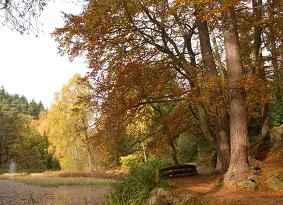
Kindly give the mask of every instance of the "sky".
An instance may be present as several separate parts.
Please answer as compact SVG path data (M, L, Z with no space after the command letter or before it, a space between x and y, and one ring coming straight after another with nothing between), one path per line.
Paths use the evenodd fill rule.
M87 66L82 59L77 59L70 63L68 56L61 56L58 52L57 47L58 45L50 34L57 27L63 26L64 21L61 12L62 11L69 13L77 13L81 11L81 6L70 3L63 3L63 1L51 1L46 7L39 20L44 24L40 29L44 31L37 38L34 34L26 35L22 35L5 27L0 27L0 86L3 85L7 92L11 94L16 94L24 95L30 102L33 98L36 102L42 101L45 107L50 107L55 92L60 91L63 85L67 83L72 76L76 73L83 75L88 71Z

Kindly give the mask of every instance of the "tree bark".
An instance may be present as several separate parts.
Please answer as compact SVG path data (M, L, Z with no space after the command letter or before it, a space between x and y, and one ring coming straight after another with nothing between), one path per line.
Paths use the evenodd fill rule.
M90 140L88 132L88 128L87 119L84 118L86 118L85 115L82 119L82 123L84 127L83 128L84 135L85 137L85 141L84 141L87 151L88 155L88 159L89 169L92 171L94 171L93 164L93 160L92 151L90 145Z
M217 163L216 167L218 171L223 172L227 170L229 165L230 150L229 145L229 134L228 121L227 112L223 98L223 94L219 85L216 81L212 89L211 102L213 102L213 97L219 98L219 104L225 106L220 108L216 111L215 120L216 133L215 140L217 156ZM214 78L217 79L218 75L211 47L208 29L207 23L206 21L202 21L197 17L196 21L198 28L202 57L204 64L204 75L210 79ZM214 102L215 107L217 106Z
M143 152L144 162L148 162L147 161L146 149L143 141L142 143L141 143L141 144Z
M274 71L273 78L274 82L277 84L275 90L276 88L276 98L279 102L282 98L282 91L283 93L282 85L280 85L280 82L282 82L282 77L280 74L280 72L278 62L278 50L276 45L276 41L275 32L273 28L273 24L269 24L269 27L268 38L270 42L270 50L272 58L272 66ZM273 19L274 17L274 12L273 14L274 7L274 3L272 0L268 0L267 2L269 6L268 6L267 10L268 14L268 18Z
M227 0L220 0L221 5L224 9L222 14L223 18L223 29L224 43L226 55L226 59L228 76L229 87L230 109L230 131L231 153L230 164L228 170L225 175L225 181L230 181L239 179L241 175L249 169L248 160L248 138L246 102L246 98L245 89L238 85L238 81L244 78L240 50L239 38L236 25L236 18L234 9L233 5L226 4Z
M268 133L270 129L270 125L269 110L269 105L268 103L264 103L263 105L262 112L262 127L261 131L262 137L266 136Z
M198 115L202 132L205 138L205 139L209 141L209 144L214 145L211 143L214 139L215 141L215 136L211 129L211 128L207 119L206 118L205 114L206 115L204 106L203 102L199 102L195 104L198 111ZM189 35L188 34L184 35L184 36L187 47L187 50L189 54L190 58L190 65L193 67L197 67L195 55L197 55L193 52L191 40L192 34ZM185 68L184 69L187 75L188 76L190 76L189 71L189 66L185 66ZM188 80L191 84L192 88L193 87L195 86L195 82L190 80L189 77Z
M261 19L262 7L262 0L252 0L253 7L254 23L253 42L254 55L253 64L253 70L255 70L251 73L255 73L257 69L260 70L260 61L259 63L260 58L261 42L262 42L261 35L262 31L262 27L258 24Z
M261 50L262 38L261 40L262 28L260 24L259 26L259 21L261 20L262 16L262 0L252 0L253 7L254 23L254 46L253 44L254 50L254 69L259 71L258 72L259 78L263 80L266 80L266 76L265 71L261 62ZM268 132L270 128L269 111L269 105L268 103L264 103L263 105L262 103L262 116L261 114L262 121L262 125L261 134L263 138Z
M172 159L175 165L179 164L179 161L178 161L176 148L174 143L174 139L173 139L169 137L169 142L171 149L171 153Z
M282 82L282 78L281 78L279 69L278 60L278 53L275 41L274 30L272 27L272 25L270 25L269 28L269 36L271 47L272 65L274 72L273 78L275 83L277 83L276 88L276 98L279 102L282 98L282 91L283 93L282 85L279 84L279 82Z
M207 120L205 115L206 115L203 103L202 102L198 102L196 105L196 107L198 111L198 115L199 119L202 132L203 133L205 138L211 143L208 144L211 144L212 140L215 140L215 136L211 129L209 124Z
M217 63L222 82L223 83L225 82L226 72L224 68L224 66L221 60L221 58L219 52L220 52L219 50L219 46L217 44L216 38L214 32L214 30L212 26L210 26L210 30L213 46L215 52L214 53Z

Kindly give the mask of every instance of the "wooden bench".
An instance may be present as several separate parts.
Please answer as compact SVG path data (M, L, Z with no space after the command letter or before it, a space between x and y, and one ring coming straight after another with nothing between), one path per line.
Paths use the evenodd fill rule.
M175 165L161 169L160 168L158 175L159 173L159 178L166 178L179 177L192 176L198 174L195 165L183 164L177 164L179 165Z

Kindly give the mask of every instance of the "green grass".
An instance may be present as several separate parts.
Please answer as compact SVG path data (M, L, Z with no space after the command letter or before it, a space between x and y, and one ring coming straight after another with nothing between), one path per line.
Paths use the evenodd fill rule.
M114 182L115 181L110 179L90 178L70 178L52 177L15 177L17 178L13 178L13 180L27 184L45 187L49 187L68 186L107 186Z

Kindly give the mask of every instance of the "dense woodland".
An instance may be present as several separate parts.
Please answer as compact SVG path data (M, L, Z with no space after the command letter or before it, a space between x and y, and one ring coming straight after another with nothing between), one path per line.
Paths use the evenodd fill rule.
M164 0L128 0L98 0L89 2L80 15L64 14L65 26L56 29L52 35L59 44L59 51L72 59L82 56L86 57L90 72L84 77L76 75L54 96L54 102L46 113L41 103L29 102L23 97L7 94L2 87L1 94L1 161L1 166L5 167L9 159L13 156L24 167L35 167L56 168L53 157L58 160L63 170L92 170L104 168L113 168L130 161L141 163L153 158L165 157L173 163L197 162L216 167L219 172L224 174L226 180L233 180L249 169L249 159L256 157L257 145L269 135L269 128L283 124L283 45L283 2L279 0L226 1L196 0L191 1L183 0L170 1ZM33 156L40 145L42 149L36 155L36 160L26 159ZM33 146L34 152L24 147ZM32 145L37 139L41 144ZM24 150L19 153L18 145ZM31 162L38 164L27 164Z
M33 100L29 102L26 97L15 94L10 94L2 87L0 90L0 141L1 139L0 148L0 168L7 170L10 160L13 159L17 162L19 170L35 170L54 169L59 168L59 164L48 152L48 140L46 136L42 136L37 129L39 123L38 119L43 115L46 115L46 110L41 102L38 103Z

